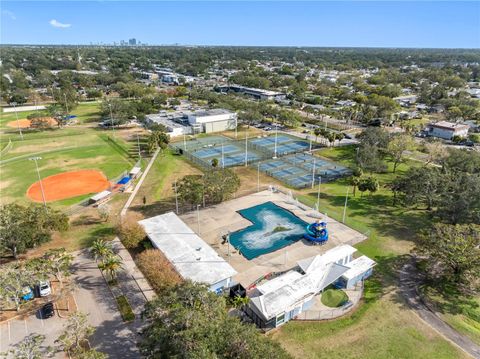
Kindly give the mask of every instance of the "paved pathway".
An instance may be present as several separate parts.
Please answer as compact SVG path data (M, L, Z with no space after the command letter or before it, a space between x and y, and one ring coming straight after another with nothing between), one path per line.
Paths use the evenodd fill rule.
M91 339L91 344L97 349L108 354L110 358L123 358L127 359L140 358L140 355L136 345L138 339L136 333L138 326L137 322L133 323L125 323L122 319L117 307L116 302L111 294L103 277L95 262L89 255L87 251L81 251L76 253L73 268L74 273L73 275L76 285L76 289L74 295L79 311L87 313L91 325L95 326L96 331Z
M126 213L129 207L133 201L136 195L152 166L161 149L159 148L158 148L153 155L148 164L145 170L137 184L123 208L120 213L121 217L123 217Z
M417 313L419 317L448 340L455 344L461 349L470 355L475 358L480 359L480 346L476 344L468 338L460 334L448 325L435 313L429 310L429 309L422 301L418 294L416 289L421 281L421 279L415 268L413 263L406 263L400 271L400 292L410 307Z

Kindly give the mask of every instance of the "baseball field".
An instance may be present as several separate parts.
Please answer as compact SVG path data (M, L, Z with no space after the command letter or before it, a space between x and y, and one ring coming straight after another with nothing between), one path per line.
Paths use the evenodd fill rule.
M0 150L2 151L0 161L0 178L1 204L16 201L22 203L41 202L42 198L40 185L33 156L37 158L38 168L44 189L46 200L55 207L64 208L80 201L92 194L109 187L109 182L131 168L136 161L130 154L130 150L136 143L125 138L119 131L115 134L98 128L95 123L99 118L99 106L96 102L79 105L72 113L77 116L78 123L72 126L61 128L54 128L41 131L28 131L24 129L22 140L17 127L11 127L17 121L14 113L0 114ZM18 119L25 119L30 112L18 113Z

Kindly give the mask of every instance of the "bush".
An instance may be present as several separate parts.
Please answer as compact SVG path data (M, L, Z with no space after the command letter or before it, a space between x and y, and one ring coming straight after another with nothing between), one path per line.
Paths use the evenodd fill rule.
M141 242L146 238L146 234L142 226L138 224L135 220L128 219L118 225L118 234L122 242L126 248L130 249L137 248Z
M170 263L160 251L156 249L148 249L140 253L136 258L136 262L139 268L145 276L156 293L159 294L179 283L181 278Z

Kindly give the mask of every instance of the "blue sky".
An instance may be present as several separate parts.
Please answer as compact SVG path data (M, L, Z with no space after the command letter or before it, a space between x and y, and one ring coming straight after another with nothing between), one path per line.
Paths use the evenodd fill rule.
M31 2L2 1L1 26L1 44L73 44L110 43L133 37L150 44L231 45L311 46L382 47L413 47L480 48L480 2L428 2L424 1L382 2L341 1L333 2L276 2L272 1L258 2L235 2L231 1L201 2L105 1L87 2L81 1L55 2L35 1Z

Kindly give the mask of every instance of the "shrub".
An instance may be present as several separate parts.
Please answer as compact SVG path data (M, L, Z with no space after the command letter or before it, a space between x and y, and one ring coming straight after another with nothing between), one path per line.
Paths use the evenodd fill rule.
M156 249L148 249L140 253L136 258L136 262L139 268L145 276L156 293L159 294L172 287L181 281L181 278L170 263L162 253L162 252Z
M122 242L126 248L131 249L135 248L139 246L140 242L142 242L146 236L146 234L142 226L138 224L135 220L128 219L118 225L118 234Z
M124 295L123 295L116 297L117 305L120 313L122 317L123 321L127 322L135 319L135 315L127 299Z

